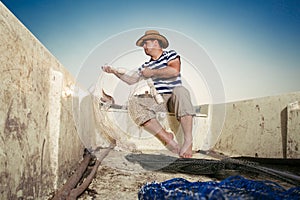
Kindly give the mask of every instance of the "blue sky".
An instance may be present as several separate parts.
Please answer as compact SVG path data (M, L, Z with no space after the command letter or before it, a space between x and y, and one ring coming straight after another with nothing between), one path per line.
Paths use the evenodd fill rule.
M185 0L162 1L156 0L149 1L137 0L122 1L110 0L89 0L85 1L73 0L5 0L1 1L45 46L75 77L78 73L82 64L88 55L97 45L113 35L128 30L145 27L157 27L175 30L192 38L206 50L218 70L223 82L227 101L232 101L274 95L291 92L300 91L300 0L294 0Z

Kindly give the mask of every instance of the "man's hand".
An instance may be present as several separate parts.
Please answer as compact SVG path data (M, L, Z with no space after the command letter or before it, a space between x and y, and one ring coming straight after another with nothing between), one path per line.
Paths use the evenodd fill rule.
M113 74L120 79L126 83L130 85L131 85L138 82L140 79L140 75L139 77L138 73L128 74L126 73L126 69L120 68L117 69L112 67L113 66L105 65L101 67L103 71L107 73L111 73Z
M107 73L111 73L115 74L116 70L110 66L106 65L105 65L101 67L103 71Z

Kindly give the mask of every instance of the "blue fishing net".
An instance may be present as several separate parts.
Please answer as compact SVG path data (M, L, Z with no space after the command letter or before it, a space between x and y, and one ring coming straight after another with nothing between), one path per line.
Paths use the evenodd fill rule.
M294 187L287 190L278 184L274 182L270 181L263 181L251 180L244 178L241 176L231 176L219 182L212 181L204 182L190 182L182 178L177 178L171 179L161 183L154 182L152 183L148 183L141 188L138 194L139 200L162 200L166 199L183 200L181 199L188 200L221 199L262 199L266 200L270 199L274 200L285 199L300 199L300 187Z

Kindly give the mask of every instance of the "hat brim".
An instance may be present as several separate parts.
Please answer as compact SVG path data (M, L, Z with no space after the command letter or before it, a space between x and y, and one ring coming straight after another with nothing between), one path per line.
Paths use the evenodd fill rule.
M143 36L137 40L136 45L141 47L143 46L143 42L146 40L152 40L150 39L156 40L154 39L161 41L162 48L164 48L164 49L168 47L169 44L167 39L163 36L159 34L148 34Z

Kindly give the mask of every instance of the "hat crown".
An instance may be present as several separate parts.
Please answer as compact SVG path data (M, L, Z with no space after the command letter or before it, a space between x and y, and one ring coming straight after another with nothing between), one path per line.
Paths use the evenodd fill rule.
M147 30L145 33L145 35L150 35L155 34L160 35L160 33L158 31L154 30Z

